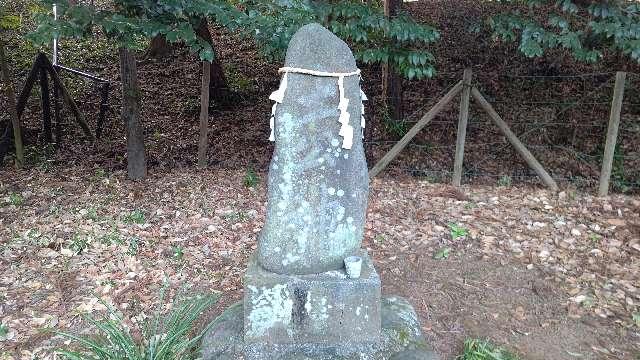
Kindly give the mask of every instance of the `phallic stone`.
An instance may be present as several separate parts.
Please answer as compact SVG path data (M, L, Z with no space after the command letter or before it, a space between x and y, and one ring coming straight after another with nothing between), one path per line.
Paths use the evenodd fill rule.
M354 128L352 149L342 149L343 139L339 134L341 125L338 121L340 116L338 78L289 73L283 102L277 106L275 117L275 148L270 167L268 181L268 203L265 225L259 237L258 258L261 265L270 271L283 274L305 274L320 273L341 268L345 257L351 255L360 247L363 236L368 193L368 177L360 123L362 106L358 75L344 77L344 85L350 117L349 124ZM287 52L285 66L327 72L348 73L357 70L355 60L347 44L317 23L303 26L293 37Z

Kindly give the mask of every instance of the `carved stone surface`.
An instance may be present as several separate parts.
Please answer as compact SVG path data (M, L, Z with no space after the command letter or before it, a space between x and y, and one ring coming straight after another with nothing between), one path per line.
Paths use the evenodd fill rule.
M243 305L239 303L233 306L213 324L208 333L204 336L202 349L203 360L263 360L267 359L272 360L438 360L437 356L432 352L423 339L415 311L406 300L398 297L392 297L381 300L381 312L382 322L381 341L376 344L357 344L347 341L340 346L333 346L329 347L324 344L307 343L285 344L261 344L257 343L240 346L243 342L244 332L241 325L243 321Z
M340 135L338 78L289 73L287 86L282 104L278 105L275 117L275 149L269 171L266 222L259 237L258 260L265 269L282 274L314 274L343 268L343 259L359 249L363 236L368 193L368 177L360 124L362 106L358 75L344 78L345 95L349 100L350 125L354 128L352 149L342 149L343 139ZM353 55L345 43L320 25L312 24L303 27L295 34L288 48L285 66L330 72L352 72L357 69Z
M343 269L317 274L292 276L273 273L265 270L253 259L250 260L245 279L244 315L245 343L249 344L258 343L286 344L307 343L322 344L330 346L349 344L353 346L364 346L379 342L381 325L380 309L381 289L380 279L368 255L363 250L357 254L363 258L363 268L360 278L349 279Z

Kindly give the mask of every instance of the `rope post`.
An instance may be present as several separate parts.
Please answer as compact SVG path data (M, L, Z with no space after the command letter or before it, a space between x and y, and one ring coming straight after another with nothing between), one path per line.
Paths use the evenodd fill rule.
M496 125L511 144L527 163L537 174L546 186L553 191L558 191L558 185L534 156L512 131L491 105L475 86L473 87L471 93L475 100L489 116L492 121Z
M606 138L605 148L601 173L600 176L598 196L603 197L608 195L612 170L613 162L619 127L624 96L626 76L626 72L617 72L611 108L610 116Z
M385 169L390 162L396 158L399 154L419 132L437 116L458 94L462 90L464 86L462 81L460 81L425 114L406 134L403 138L394 145L392 149L383 156L369 172L369 178L372 179Z
M452 185L459 187L461 183L463 167L464 151L466 138L466 134L469 114L469 109L472 78L472 69L468 68L464 70L463 80L464 88L462 92L457 133L454 167L452 179Z

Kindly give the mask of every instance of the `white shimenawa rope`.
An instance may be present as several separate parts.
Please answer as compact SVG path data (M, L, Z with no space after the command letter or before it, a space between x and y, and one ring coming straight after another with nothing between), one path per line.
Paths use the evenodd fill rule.
M339 123L341 124L339 135L343 137L343 142L342 147L346 149L351 149L353 144L353 135L354 131L353 127L349 125L350 115L348 112L349 99L345 98L344 81L344 77L355 76L360 76L361 72L359 68L355 72L341 73L325 72L293 67L283 67L278 70L279 73L284 73L279 89L271 94L269 98L275 102L272 108L272 112L270 120L270 125L271 131L269 141L275 141L275 136L274 132L275 124L275 115L278 104L283 102L284 96L287 86L289 73L296 73L321 77L337 77L340 96L340 101L338 107L340 111ZM364 105L362 105L361 127L365 129ZM364 92L360 90L361 101L368 100Z

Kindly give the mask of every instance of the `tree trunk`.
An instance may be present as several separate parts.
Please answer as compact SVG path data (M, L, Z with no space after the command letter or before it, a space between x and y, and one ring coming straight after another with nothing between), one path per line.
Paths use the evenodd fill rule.
M200 126L199 133L198 156L198 167L205 168L207 164L208 133L209 101L209 92L211 69L210 70L211 64L206 61L202 62L203 73L202 76L201 99Z
M213 39L210 31L207 19L203 18L196 30L196 34L209 43L214 51L214 58L210 67L210 78L209 89L210 101L214 102L223 100L226 96L227 82L219 57L215 50Z
M13 131L16 153L16 165L19 169L24 165L24 156L21 132L18 113L16 105L15 93L11 79L9 74L8 65L6 61L4 50L5 45L1 38L0 40L0 70L2 74L2 77L6 87L6 95L8 100L8 104ZM4 160L0 158L0 163Z
M141 98L141 92L138 84L136 62L135 57L127 48L120 48L120 67L122 86L122 119L126 127L127 149L127 171L130 179L140 179L146 177L147 171L145 158L144 137L143 130L141 124L140 108Z
M403 119L402 96L402 80L398 73L393 68L387 64L383 64L383 71L382 82L384 99L390 118L395 121L399 121ZM401 4L401 0L384 0L384 12L386 17L392 18L397 16Z
M167 41L164 35L160 34L154 37L151 41L148 49L145 55L145 57L161 58L165 57L171 53L173 49L172 45Z

